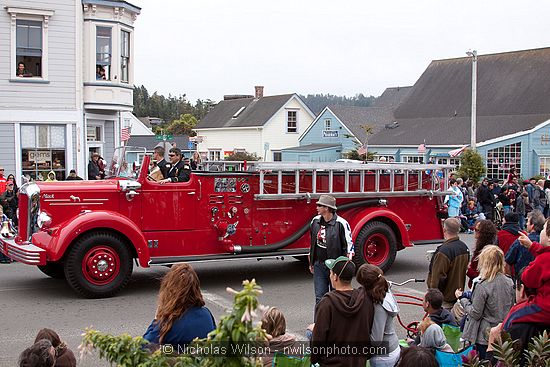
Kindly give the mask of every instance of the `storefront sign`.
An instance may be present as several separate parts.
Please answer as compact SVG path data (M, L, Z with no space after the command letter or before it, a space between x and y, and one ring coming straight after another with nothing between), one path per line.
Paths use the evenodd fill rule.
M337 130L323 130L323 134L322 137L325 138L338 138L339 136L339 131Z
M47 163L51 162L52 158L51 151L47 150L49 151L29 151L28 154L28 160L31 161L35 162L37 164L43 163Z

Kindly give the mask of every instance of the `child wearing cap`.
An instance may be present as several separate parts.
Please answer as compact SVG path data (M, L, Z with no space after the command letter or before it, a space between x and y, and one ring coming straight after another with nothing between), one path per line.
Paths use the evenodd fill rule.
M372 300L362 288L353 289L351 283L355 273L355 265L350 259L344 256L333 259L326 259L325 264L330 271L330 281L335 290L325 294L318 304L316 315L316 322L313 329L312 342L313 347L336 345L343 347L347 345L353 346L362 345L368 346L370 342L371 326L373 322L374 308ZM348 355L341 353L326 355L316 352L320 348L312 348L311 362L322 365L339 365L364 367L369 356L365 354Z

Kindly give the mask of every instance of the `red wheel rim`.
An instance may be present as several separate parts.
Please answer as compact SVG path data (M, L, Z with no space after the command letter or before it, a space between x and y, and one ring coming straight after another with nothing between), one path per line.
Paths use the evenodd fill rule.
M380 233L376 233L369 236L365 242L363 248L363 254L368 263L378 266L382 264L386 260L389 255L389 242L386 236Z
M116 251L109 247L105 246L96 246L89 250L84 257L82 261L82 271L86 280L94 285L104 285L110 283L116 278L120 271L120 259Z

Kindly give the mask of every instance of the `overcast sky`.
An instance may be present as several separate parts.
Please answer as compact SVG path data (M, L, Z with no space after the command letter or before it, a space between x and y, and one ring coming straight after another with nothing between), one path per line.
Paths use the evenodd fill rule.
M128 0L143 9L135 24L135 84L166 95L186 94L193 103L197 98L219 100L226 94L254 94L254 85L265 85L265 96L295 92L300 94L327 93L352 96L358 93L379 96L386 87L413 85L432 60L461 57L470 49L476 49L479 54L485 54L550 46L549 1L471 0L452 1L448 0L361 0L306 0Z

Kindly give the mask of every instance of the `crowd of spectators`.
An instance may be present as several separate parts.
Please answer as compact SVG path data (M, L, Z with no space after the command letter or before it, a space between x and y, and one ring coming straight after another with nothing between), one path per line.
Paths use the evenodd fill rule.
M448 197L449 217L443 223L444 243L437 248L430 260L427 282L428 289L423 300L423 307L428 316L419 324L417 338L409 341L410 347L402 349L395 328L395 319L399 312L399 306L381 269L371 264L363 264L357 268L353 260L354 245L348 241L346 220L338 221L335 198L326 195L318 201L318 222L312 221L311 258L319 261L316 267L327 267L322 292L315 286L316 306L310 331L311 343L380 343L386 347L383 355L333 355L311 354L311 361L322 366L365 366L368 359L371 366L437 366L434 352L456 352L448 343L443 328L449 326L461 329L463 341L474 346L481 359L492 359L491 341L499 339L502 332L509 332L526 346L528 340L550 326L550 219L544 219L548 213L544 181L526 183L520 187L512 169L505 185L495 192L495 184L486 180L472 193L473 187L462 187L462 180L452 178L449 185L454 193ZM215 320L203 300L198 276L190 265L184 263L172 267L161 282L156 313L144 336L154 349L163 344L185 346L195 338L205 338L216 326ZM55 333L47 331L40 334L35 343L21 354L19 366L71 366L74 357ZM268 332L270 346L279 347L295 342L294 336L286 334L286 321L282 311L271 307L263 316L261 325ZM475 231L475 244L472 252L459 237L465 218L468 229ZM502 204L504 218L499 230L493 220L496 199ZM523 200L526 215L526 232L520 218L524 215L518 208L517 200ZM67 355L68 364L59 364L60 354ZM266 366L273 362L268 355L263 361ZM334 225L338 230L331 234L328 225ZM46 364L33 364L33 360L41 359ZM466 209L461 205L465 197L468 203ZM355 276L359 287L355 288L352 281ZM319 257L318 248L326 250Z

